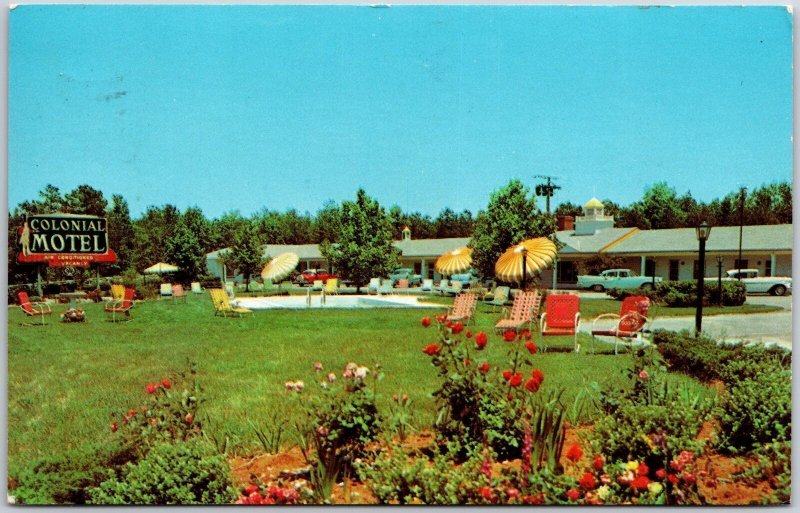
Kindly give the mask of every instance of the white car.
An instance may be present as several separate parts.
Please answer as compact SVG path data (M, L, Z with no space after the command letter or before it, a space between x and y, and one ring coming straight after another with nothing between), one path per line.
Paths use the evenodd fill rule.
M760 277L758 269L733 269L726 272L727 278L735 280L741 277L741 282L745 284L747 293L768 293L775 296L781 296L791 292L792 278L788 277Z

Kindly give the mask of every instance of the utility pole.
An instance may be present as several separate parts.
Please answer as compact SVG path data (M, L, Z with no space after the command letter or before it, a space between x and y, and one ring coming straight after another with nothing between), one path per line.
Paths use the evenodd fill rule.
M742 279L741 273L742 261L742 238L743 234L744 214L745 198L747 187L742 187L740 190L740 204L739 208L740 220L739 247L737 267L737 278L740 282Z
M554 194L555 190L560 189L561 187L552 183L552 180L557 178L556 177L541 175L537 175L533 178L538 178L546 180L546 183L537 184L535 188L535 192L537 196L544 196L546 199L546 210L547 214L550 214L550 199Z

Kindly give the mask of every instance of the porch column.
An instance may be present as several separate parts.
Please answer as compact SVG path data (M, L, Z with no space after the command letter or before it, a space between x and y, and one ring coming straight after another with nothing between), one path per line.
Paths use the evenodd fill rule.
M646 264L646 258L643 254L640 258L640 276L645 276Z
M553 290L557 290L558 269L558 259L555 259L553 263Z
M428 271L427 267L427 263L426 259L423 258L421 262L421 270L420 274L421 274L423 279L427 279L428 277L427 271Z
M772 276L780 276L777 272L776 265L777 265L776 258L776 254L772 253L770 256L771 268L770 266Z

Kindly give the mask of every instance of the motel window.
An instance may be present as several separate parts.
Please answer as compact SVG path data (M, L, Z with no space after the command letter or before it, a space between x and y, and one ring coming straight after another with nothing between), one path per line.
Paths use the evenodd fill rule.
M734 269L744 269L748 268L748 263L749 263L748 259L743 259L740 261L739 259L735 259L734 262Z
M557 265L558 281L561 283L577 283L577 275L578 275L576 263L572 261L558 261Z

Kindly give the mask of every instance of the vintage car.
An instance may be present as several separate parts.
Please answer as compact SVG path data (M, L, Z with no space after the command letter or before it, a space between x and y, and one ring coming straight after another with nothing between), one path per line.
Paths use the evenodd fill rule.
M756 293L767 293L777 296L781 296L791 292L792 278L788 277L766 277L759 276L759 269L734 269L726 271L726 276L727 280L738 280L741 276L741 282L745 285L747 294Z
M296 283L301 286L311 286L315 280L321 280L325 282L330 278L338 278L338 276L329 272L325 269L307 269L297 276L295 280Z
M640 288L646 290L653 289L653 282L658 283L662 281L662 278L658 277L639 276L629 269L610 269L601 272L599 275L584 275L578 276L577 287L583 289L589 289L599 292L613 288L622 289L631 289Z

